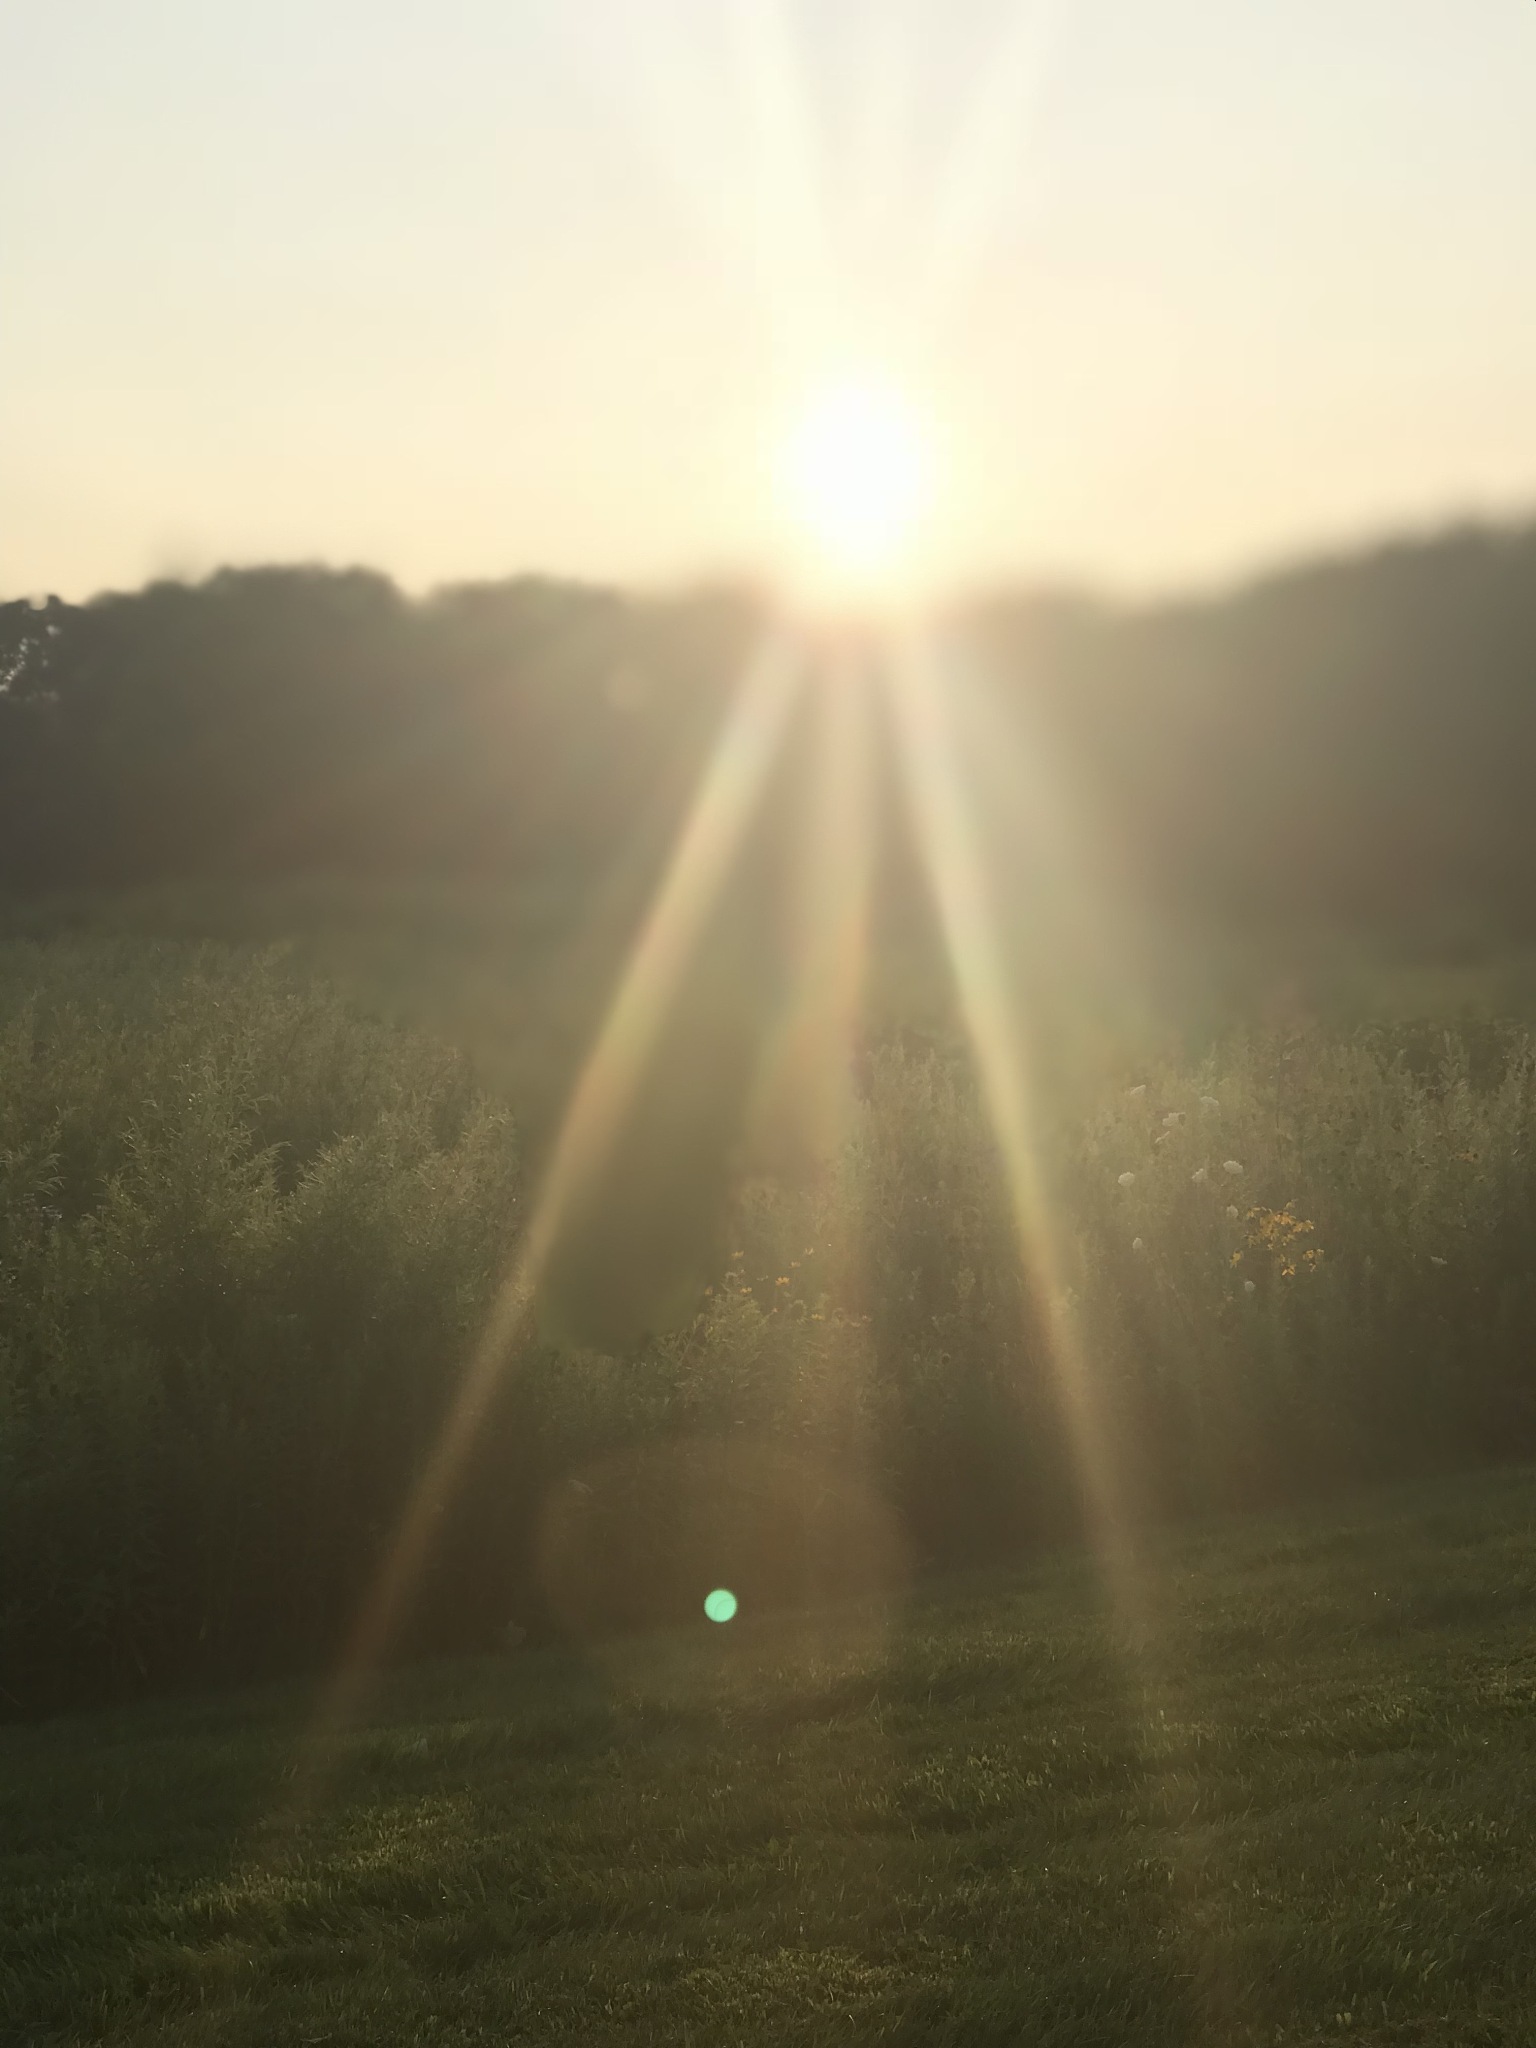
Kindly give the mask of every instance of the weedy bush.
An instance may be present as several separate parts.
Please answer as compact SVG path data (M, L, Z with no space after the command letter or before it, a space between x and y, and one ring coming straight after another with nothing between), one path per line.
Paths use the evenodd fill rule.
M1321 1033L1241 1048L1195 1077L1158 1072L1102 1110L1063 1169L1064 1207L1075 1219L1078 1287L1089 1354L1113 1386L1128 1437L1123 1463L1142 1466L1149 1490L1173 1505L1239 1505L1321 1484L1529 1452L1536 1443L1536 1383L1530 1363L1536 1326L1535 1054L1526 1038L1511 1033L1474 1081L1466 1044L1447 1034L1428 1058L1409 1034L1335 1039Z
M1130 1517L1256 1506L1349 1483L1536 1452L1536 1049L1520 1031L1481 1032L1473 1055L1464 1039L1411 1032L1334 1036L1322 1032L1233 1046L1195 1072L1158 1067L1078 1117L1040 1104L1036 1169L1045 1201L1024 1232L977 1091L957 1064L893 1048L876 1055L851 1136L810 1227L804 1198L760 1188L738 1227L751 1247L752 1305L806 1351L796 1385L858 1384L864 1456L874 1458L920 1553L964 1557L1082 1529L1084 1444L1063 1395L1063 1374L1080 1374L1102 1459ZM787 1252L804 1233L822 1240L822 1254L799 1265ZM833 1360L810 1357L827 1330L839 1333ZM703 1320L701 1372L716 1342Z
M917 1559L974 1560L1082 1530L1082 1410L1129 1517L1259 1505L1356 1481L1536 1452L1536 1048L1520 1031L1486 1028L1473 1039L1375 1031L1234 1044L1196 1070L1152 1066L1089 1105L1037 1104L1037 1204L1025 1235L986 1113L964 1062L891 1044L872 1053L843 1148L814 1184L748 1184L722 1227L726 1254L692 1321L617 1358L523 1342L441 1518L412 1639L419 1646L485 1643L513 1616L600 1628L690 1613L730 1569L759 1603L880 1582ZM437 1433L520 1225L513 1129L450 1050L361 1017L269 956L79 943L0 949L0 1701L15 1706L318 1663L333 1653L357 1610Z
M183 1677L250 1673L322 1655L347 1622L449 1394L516 1226L516 1150L508 1118L479 1098L452 1052L352 1015L332 993L290 982L278 962L204 952L9 947L0 963L0 1684L15 1703Z

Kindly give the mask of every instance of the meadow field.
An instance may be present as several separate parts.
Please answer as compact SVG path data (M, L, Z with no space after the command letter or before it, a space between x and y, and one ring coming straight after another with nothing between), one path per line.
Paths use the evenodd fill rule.
M1520 959L1411 983L1382 964L1282 1015L1175 962L1185 1005L1107 1017L1083 985L1034 1010L1035 1160L1049 1210L1030 1230L963 1033L931 968L884 956L829 1150L730 1149L731 1077L695 1056L741 1008L729 942L700 963L673 1059L507 1355L370 1683L332 1687L537 1201L556 1121L627 936L620 915L576 957L561 905L476 892L165 894L12 914L0 976L0 2040L44 2048L82 2043L940 2043L1483 2044L1536 2041L1536 1857L1526 1825L1536 1712L1535 1051ZM704 1618L715 1587L740 1600L728 1624Z
M390 1630L401 1652L474 1652L513 1625L551 1641L681 1622L716 1583L764 1609L895 1590L920 1571L1005 1563L1050 1544L1132 1540L1145 1528L1535 1457L1536 1042L1521 1021L1469 1015L1455 1024L1307 1024L1232 1032L1197 1059L1147 1041L1038 1084L1032 1211L963 1044L897 1030L868 1036L848 1077L834 1145L819 1159L741 1161L699 1111L709 1089L684 1065L606 1162L543 1264L538 1299L499 1343ZM0 947L0 1688L13 1715L324 1668L393 1557L543 1197L517 1117L453 1044L387 1019L292 956L116 932Z
M870 1038L833 1157L746 1175L693 1238L651 1237L622 1182L591 1235L648 1247L682 1312L634 1330L648 1268L552 1267L553 1312L518 1336L372 1673L333 1686L527 1218L530 1180L517 1120L452 1044L400 1023L356 961L99 927L0 947L0 1286L0 2038L9 2043L834 2043L1518 2043L1536 2040L1536 1851L1527 1821L1536 1757L1536 1416L1531 1389L1536 1053L1518 1016L1237 1026L1196 1060L1171 1035L1056 1070L1038 1128L1051 1237L1022 1238L1008 1170L962 1047L934 1032ZM740 1603L728 1623L705 1618L704 1595L725 1586ZM1072 1409L1061 1375L1076 1368L1093 1404Z
M1361 1495L1347 1507L1207 1522L1147 1546L1133 1605L1117 1605L1081 1555L923 1583L904 1597L644 1633L401 1671L379 1684L354 1726L320 1753L304 1741L317 1692L297 1683L0 1730L0 2038L41 2048L100 2042L389 2048L395 2043L810 2044L849 2042L1103 2048L1110 2044L1515 2044L1535 2041L1536 1473L1527 1468Z
M1536 272L1509 261L1536 208L1530 5L1059 8L1047 0L688 0L1 8L0 491L0 2048L1323 2048L1536 2048Z

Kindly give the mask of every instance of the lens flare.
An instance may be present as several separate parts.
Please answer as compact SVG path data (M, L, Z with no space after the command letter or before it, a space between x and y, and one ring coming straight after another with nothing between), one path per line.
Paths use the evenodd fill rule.
M437 1528L494 1393L511 1365L552 1252L576 1202L600 1170L638 1090L682 975L753 817L804 677L800 651L781 640L762 645L744 678L657 897L572 1097L517 1255L508 1268L457 1393L421 1471L294 1768L288 1818L312 1799L331 1745L346 1727L419 1580Z
M899 650L892 666L892 697L900 763L917 844L928 874L985 1098L1007 1176L1021 1260L1043 1314L1061 1407L1072 1437L1093 1534L1117 1599L1133 1623L1142 1622L1144 1602L1123 1512L1125 1498L1101 1398L1067 1304L1055 1222L1040 1167L1027 1039L1017 1016L1002 955L996 881L984 859L972 799L978 778L965 771L944 659L929 642L914 639Z
M706 1597L703 1604L705 1615L712 1622L719 1624L727 1623L734 1618L738 1610L737 1596L727 1588L718 1588L711 1591Z
M882 582L906 565L915 533L931 494L931 456L928 435L917 412L890 383L860 376L829 385L807 407L789 436L781 462L781 491L791 519L813 553L821 579L860 586Z
M823 1166L837 1156L847 1138L852 1109L855 1049L867 966L869 905L875 824L875 676L871 649L855 643L826 649L813 663L811 695L812 743L804 824L789 884L792 941L796 968L764 1048L748 1114L748 1128L759 1145L768 1134Z

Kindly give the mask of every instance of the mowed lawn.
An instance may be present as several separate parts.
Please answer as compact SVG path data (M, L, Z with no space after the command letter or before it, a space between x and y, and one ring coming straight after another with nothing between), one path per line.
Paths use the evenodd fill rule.
M418 1669L387 1680L339 1751L322 1795L296 1815L293 1763L312 1695L298 1687L125 1710L0 1731L0 2039L7 2043L694 2043L1218 2044L1536 2042L1536 1474L1500 1473L1168 1538L1148 1566L1141 1628L1115 1614L1081 1559L926 1587L887 1608L841 1608L810 1619L747 1615L677 1635Z

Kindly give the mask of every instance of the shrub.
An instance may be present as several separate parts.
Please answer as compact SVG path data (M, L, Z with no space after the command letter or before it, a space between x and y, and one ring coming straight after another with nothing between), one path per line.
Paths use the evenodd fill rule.
M516 1151L508 1118L480 1099L453 1053L351 1015L333 993L292 983L277 960L174 950L139 955L86 946L7 949L0 972L0 1646L13 1700L168 1678L252 1672L324 1655L348 1620L451 1391L516 1225Z
M733 1574L756 1604L884 1585L913 1559L972 1560L1083 1530L1082 1452L1059 1376L1077 1371L1126 1517L1242 1507L1358 1481L1536 1451L1536 1047L1518 1030L1476 1034L1314 1032L1229 1046L1198 1068L1154 1064L1081 1105L1040 1102L1035 1170L1046 1201L1024 1258L1005 1165L965 1062L892 1044L872 1052L844 1146L814 1183L744 1185L728 1219L730 1249L691 1319L614 1357L522 1341L441 1515L409 1643L460 1647L490 1641L514 1614L585 1630L687 1615ZM520 1226L513 1129L450 1050L353 1014L332 991L295 981L276 957L79 943L0 950L0 1682L11 1706L317 1663L334 1654L374 1577L454 1393Z
M1536 1050L1522 1032L1480 1033L1476 1060L1456 1034L1316 1032L1232 1046L1199 1068L1153 1067L1078 1113L1043 1103L1036 1166L1047 1207L1024 1259L1007 1181L979 1098L962 1063L890 1046L875 1056L848 1147L815 1201L768 1186L755 1190L737 1227L747 1252L722 1285L778 1325L782 1386L858 1387L859 1443L920 1553L958 1559L1083 1529L1082 1454L1059 1384L1063 1369L1085 1376L1098 1442L1127 1518L1253 1506L1349 1483L1536 1452ZM764 1370L757 1352L749 1371L716 1314L701 1322L691 1369L738 1390ZM822 1248L797 1271L788 1250L809 1232ZM817 1354L836 1329L836 1360Z

